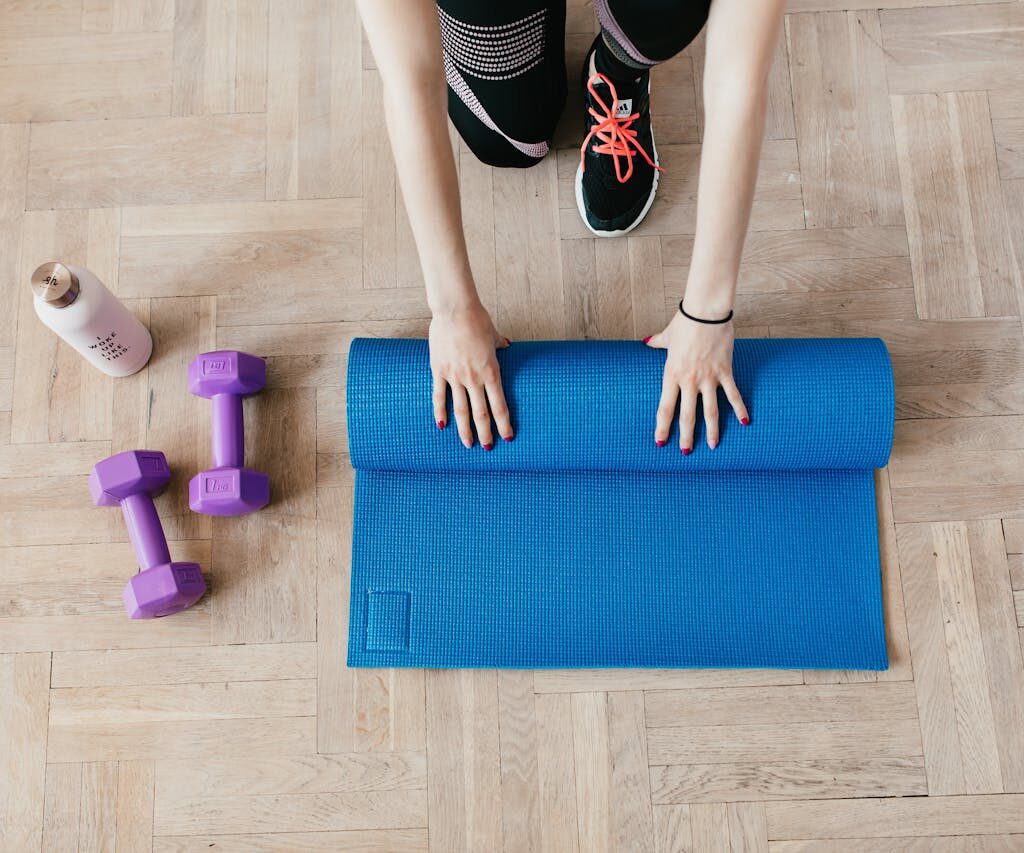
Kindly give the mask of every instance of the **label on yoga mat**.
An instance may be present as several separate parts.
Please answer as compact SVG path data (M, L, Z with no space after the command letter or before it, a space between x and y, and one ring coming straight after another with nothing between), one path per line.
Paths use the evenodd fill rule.
M733 373L752 415L750 427L739 425L722 397L722 444L711 452L699 428L692 455L680 454L677 434L661 449L652 440L665 353L634 342L520 342L498 354L517 437L489 452L461 447L455 428L438 431L432 417L427 343L419 340L360 340L351 345L347 388L350 455L356 476L348 663L352 666L474 667L749 667L885 669L886 659L873 469L885 465L892 442L894 403L892 372L885 345L877 339L737 340Z

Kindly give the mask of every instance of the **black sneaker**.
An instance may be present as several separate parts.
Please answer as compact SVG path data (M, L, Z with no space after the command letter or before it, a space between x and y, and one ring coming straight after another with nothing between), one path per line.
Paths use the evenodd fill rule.
M613 82L602 73L589 74L593 45L584 61L583 76L586 136L581 147L581 156L575 183L577 207L587 228L597 236L621 236L635 228L644 218L652 205L658 183L659 168L650 119L650 72L644 70L635 81Z

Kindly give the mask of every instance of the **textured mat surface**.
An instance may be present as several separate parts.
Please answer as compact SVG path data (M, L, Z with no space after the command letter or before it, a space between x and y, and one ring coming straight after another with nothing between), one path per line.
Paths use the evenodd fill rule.
M349 666L480 667L774 667L884 669L886 665L873 469L886 465L895 417L892 371L885 345L878 339L745 340L737 341L733 371L750 410L752 425L741 427L722 398L722 444L710 452L699 433L691 456L680 454L676 435L660 450L652 439L664 354L634 342L521 342L498 354L517 435L489 452L461 447L454 426L439 432L432 419L427 345L423 341L358 339L351 344L347 381L349 446L356 477L348 657Z

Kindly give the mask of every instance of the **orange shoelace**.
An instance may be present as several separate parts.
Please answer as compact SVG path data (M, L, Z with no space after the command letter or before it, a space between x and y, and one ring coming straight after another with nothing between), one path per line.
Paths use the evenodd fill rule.
M594 148L595 153L612 155L617 179L621 183L626 183L633 173L633 158L638 151L648 164L658 171L664 171L652 159L637 139L637 131L631 127L639 117L639 112L621 118L617 116L618 104L617 92L611 80L603 74L597 72L587 81L587 89L604 111L604 116L592 107L588 108L590 115L597 120L583 141L580 151L581 170L585 170L585 155L587 147L592 138L596 136L598 143ZM594 83L599 80L607 85L611 95L612 103L609 107L595 89ZM624 175L622 171L621 160L624 156L627 166Z

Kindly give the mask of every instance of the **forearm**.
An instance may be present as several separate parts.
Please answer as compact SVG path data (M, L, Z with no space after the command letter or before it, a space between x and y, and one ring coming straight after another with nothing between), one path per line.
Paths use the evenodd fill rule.
M712 317L723 316L733 309L738 272L756 184L768 93L761 91L734 94L739 98L723 105L707 107L699 177L696 231L686 291L686 304L690 310Z
M431 311L455 310L478 300L470 268L464 236L457 174L445 119L445 91L442 84L438 91L411 93L405 90L391 91L385 88L384 103L394 157L407 213L415 240L424 276Z
M782 23L784 0L714 0L708 22L704 85L705 123L699 179L695 240L685 298L688 309L710 317L720 317L732 310L744 240L749 222L760 157L768 97L768 78Z
M359 0L360 13L382 77L384 110L399 181L423 271L430 306L434 313L474 305L479 302L471 274L463 232L457 173L447 128L446 88L435 0Z

